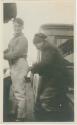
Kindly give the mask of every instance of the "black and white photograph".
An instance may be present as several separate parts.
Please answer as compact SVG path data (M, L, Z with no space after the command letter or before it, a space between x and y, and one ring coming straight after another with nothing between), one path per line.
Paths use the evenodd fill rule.
M75 0L40 0L34 1L28 0L30 1L18 0L20 1L8 2L2 2L3 8L3 39L2 43L3 47L2 54L3 52L3 122L17 122L15 123L22 122L60 122L75 122L74 99L74 16Z

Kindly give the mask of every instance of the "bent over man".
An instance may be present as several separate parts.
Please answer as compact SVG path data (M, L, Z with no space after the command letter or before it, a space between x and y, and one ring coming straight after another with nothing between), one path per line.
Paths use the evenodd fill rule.
M34 111L35 109L35 115L36 121L68 121L72 120L72 116L71 111L69 106L69 102L67 97L66 95L68 91L68 87L70 83L70 80L69 73L66 67L65 61L63 57L60 52L56 46L52 45L48 42L47 37L46 35L42 33L37 33L39 34L35 34L33 41L37 49L41 51L41 61L37 63L34 64L31 69L32 73L38 73L41 78L38 87L37 97L35 106Z
M26 118L26 87L25 78L27 74L28 70L27 56L28 48L28 42L26 38L22 32L24 24L23 20L19 18L17 18L13 21L14 31L15 33L13 38L11 40L8 46L8 49L4 51L4 59L8 60L10 67L11 74L12 84L13 95L16 103L17 105L17 121L18 121L22 120Z

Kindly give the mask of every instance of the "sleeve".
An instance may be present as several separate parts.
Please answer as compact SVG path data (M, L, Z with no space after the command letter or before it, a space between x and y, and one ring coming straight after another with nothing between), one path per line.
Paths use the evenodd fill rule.
M4 59L10 60L19 58L23 56L24 54L27 55L28 46L28 42L26 38L24 37L25 38L21 38L23 37L19 38L16 44L12 49L12 47L9 49L8 50L5 54L4 52Z
M40 63L36 63L32 66L31 71L33 73L37 73L41 74L43 71L45 67L45 66L41 61Z
M34 73L39 73L39 75L42 74L44 74L48 72L48 70L51 70L53 57L53 53L50 52L53 52L49 49L50 50L46 49L45 50L42 54L41 57L41 62L37 63L35 63L32 67L31 71Z

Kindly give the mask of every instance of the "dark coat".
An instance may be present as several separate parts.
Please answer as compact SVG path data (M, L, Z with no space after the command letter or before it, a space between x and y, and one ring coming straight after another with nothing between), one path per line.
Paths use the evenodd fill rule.
M46 107L44 108L48 108L44 110L49 110L53 111L56 110L60 110L60 109L63 104L64 107L67 103L66 96L67 90L68 92L68 87L70 82L68 70L67 71L66 65L64 59L61 54L59 50L57 48L46 43L46 44L41 51L41 62L34 64L32 68L32 72L34 73L38 73L41 77L41 79L38 90L38 95L37 100L39 100L38 102L46 104Z

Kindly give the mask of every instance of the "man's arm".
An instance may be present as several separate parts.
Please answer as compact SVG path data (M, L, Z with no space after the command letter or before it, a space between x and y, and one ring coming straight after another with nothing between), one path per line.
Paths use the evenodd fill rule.
M6 58L8 51L9 53L9 49L5 49L7 50L4 50L3 54L3 58L6 59L8 58Z
M37 63L33 64L32 68L31 69L32 73L39 73L39 74L43 71L44 67L45 67L43 63L39 62L41 63Z
M42 53L41 57L42 55L41 62L35 63L32 67L31 71L34 73L38 73L41 74L45 72L47 72L47 70L50 70L52 65L52 62L53 54L52 54L50 49L44 49L46 50Z
M23 56L24 53L26 56L28 47L28 43L26 39L27 38L22 38L22 36L19 40L18 38L18 41L16 45L12 48L11 48L5 53L4 54L4 59L9 60L11 60L19 58Z
M6 49L6 51L5 49L3 53L7 53L8 51L8 49Z

